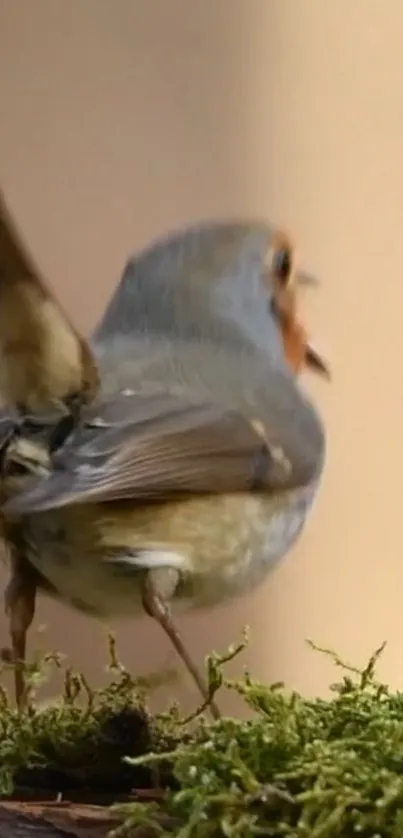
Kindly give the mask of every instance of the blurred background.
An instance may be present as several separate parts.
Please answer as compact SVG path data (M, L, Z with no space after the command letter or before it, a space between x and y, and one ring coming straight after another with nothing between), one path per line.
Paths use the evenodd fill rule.
M89 333L119 278L129 254L171 228L206 216L260 215L289 229L295 235L304 267L322 277L321 289L307 292L303 304L309 328L332 363L332 385L306 378L304 383L319 406L328 431L328 460L320 495L299 544L256 594L204 616L180 618L179 624L196 659L237 639L246 623L251 627L251 645L232 670L240 672L245 662L256 677L284 682L308 694L325 692L335 673L329 661L306 646L307 637L363 666L376 645L388 640L379 673L397 687L403 684L403 536L401 522L403 447L403 402L401 364L403 341L402 223L403 217L403 17L400 0L341 0L332 4L317 0L207 0L190 3L186 0L34 0L0 0L0 182L38 264L79 327ZM59 649L94 682L104 678L106 627L41 599L29 648ZM178 666L182 681L169 689L191 706L198 699L158 626L146 618L116 627L122 661L142 673L159 666ZM6 634L6 623L1 614L0 637ZM46 688L49 695L58 687L54 680ZM231 695L221 701L231 710Z

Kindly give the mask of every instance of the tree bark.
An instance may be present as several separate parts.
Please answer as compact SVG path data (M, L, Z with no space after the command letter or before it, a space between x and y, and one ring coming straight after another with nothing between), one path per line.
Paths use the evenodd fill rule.
M121 821L118 815L106 807L86 804L79 804L67 802L27 802L13 801L0 803L0 838L60 838L68 836L72 838L105 838L111 830L119 826ZM137 838L148 838L147 830L137 829L127 835Z

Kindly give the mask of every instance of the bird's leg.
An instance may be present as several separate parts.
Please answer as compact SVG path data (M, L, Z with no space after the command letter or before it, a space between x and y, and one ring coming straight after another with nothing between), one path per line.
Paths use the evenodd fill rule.
M176 587L177 581L177 570L165 568L160 568L148 571L146 576L143 591L143 606L147 614L157 621L169 638L177 653L188 670L201 694L205 703L214 719L219 719L221 715L219 709L211 698L207 685L188 653L174 624L167 601L169 597L164 589L165 597L161 592L161 588L166 589L167 580L167 570L171 575L175 574L175 581L171 583L172 594Z
M26 655L26 639L28 630L33 620L35 611L36 589L37 587L35 577L22 556L15 554L12 558L11 578L5 592L5 605L6 613L9 618L9 626L11 642L11 657L7 650L2 650L1 655L5 661L9 657L14 664L15 692L16 702L19 710L24 708L27 697L24 668Z

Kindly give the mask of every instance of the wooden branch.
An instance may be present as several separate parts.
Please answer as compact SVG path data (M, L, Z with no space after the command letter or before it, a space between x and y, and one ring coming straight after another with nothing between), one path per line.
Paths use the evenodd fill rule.
M9 801L0 803L0 838L107 838L109 832L118 826L121 821L117 814L111 812L107 807L67 802L32 802ZM147 831L142 829L136 829L131 835L135 838L149 838Z

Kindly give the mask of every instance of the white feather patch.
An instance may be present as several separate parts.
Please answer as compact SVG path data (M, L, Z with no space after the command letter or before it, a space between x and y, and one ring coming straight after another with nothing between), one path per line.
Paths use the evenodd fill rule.
M183 568L187 565L185 557L180 553L173 551L165 550L158 548L151 549L147 548L143 549L139 548L138 552L136 551L132 554L123 552L119 555L109 556L106 561L116 564L125 564L137 567L147 568L151 569L160 567Z

